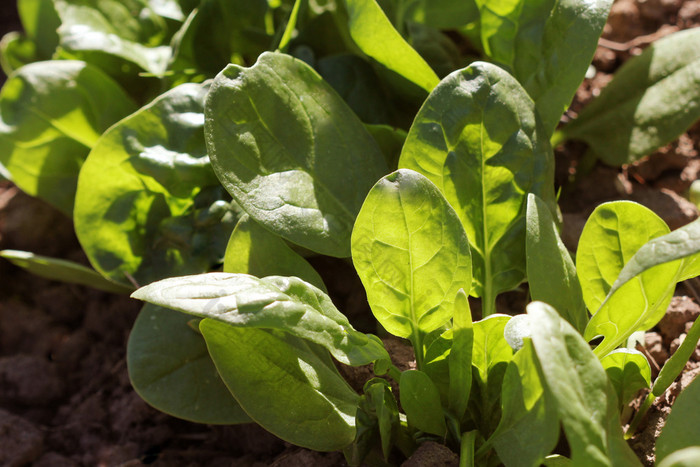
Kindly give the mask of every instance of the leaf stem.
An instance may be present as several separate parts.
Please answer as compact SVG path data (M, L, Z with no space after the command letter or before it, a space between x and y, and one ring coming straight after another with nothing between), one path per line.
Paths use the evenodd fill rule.
M283 34L280 40L280 42L277 48L280 52L285 52L291 40L293 33L296 28L296 24L299 13L303 0L296 0L294 4L293 8L291 12Z
M651 391L633 418L628 429L625 434L625 439L629 439L633 436L637 429L640 423L653 403L656 397Z
M472 431L466 432L462 436L460 446L460 454L459 467L474 467L475 463L475 442L477 431L473 429Z

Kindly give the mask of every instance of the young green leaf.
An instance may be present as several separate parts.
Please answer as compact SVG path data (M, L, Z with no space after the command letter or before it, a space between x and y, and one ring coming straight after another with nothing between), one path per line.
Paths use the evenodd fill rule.
M667 234L653 239L642 246L626 264L618 276L599 311L592 317L583 336L589 340L598 335L606 337L595 350L596 355L601 356L605 355L622 343L635 331L648 329L655 325L664 315L674 292L677 282L700 275L700 219Z
M271 276L261 279L245 274L210 273L190 276L174 277L155 282L136 291L132 297L203 318L211 318L235 327L277 329L325 347L340 362L350 365L364 365L379 359L387 359L388 355L381 342L376 336L364 334L355 330L344 315L337 310L328 296L319 289L295 277Z
M406 414L409 425L421 431L441 436L446 434L447 429L438 390L427 374L418 370L408 370L401 373L400 384L400 391L401 405Z
M340 376L327 354L312 343L281 333L274 333L252 328L241 329L221 321L206 319L200 322L200 329L205 339L210 354L224 382L246 413L264 428L279 437L293 444L320 451L331 451L341 449L352 443L355 436L355 416L360 398Z
M592 314L596 313L605 299L623 267L646 242L654 238L667 234L670 230L665 222L651 210L637 203L626 201L616 201L599 205L589 217L579 238L576 260L577 272L586 305Z
M247 215L243 215L236 226L229 240L224 259L224 272L251 274L258 277L263 277L271 275L290 276L295 276L311 284L325 292L325 286L320 276L306 260L287 245L283 239L265 229Z
M460 289L455 300L452 331L452 345L447 359L449 368L448 405L451 413L457 420L461 420L467 409L472 382L472 358L474 334L471 313L467 296L464 290Z
M378 146L359 120L329 85L305 63L280 53L263 53L253 67L247 68L230 65L217 76L207 99L205 124L207 144L214 168L225 187L252 218L269 230L292 242L321 253L339 257L350 256L350 237L355 218L369 189L387 171L384 158Z
M117 293L132 293L135 288L113 282L105 278L94 270L75 262L38 255L29 252L14 250L1 250L0 256L38 276L53 280L82 285L108 292Z
M72 214L78 174L85 158L100 136L110 125L135 110L135 105L118 84L98 69L83 62L66 60L34 63L23 67L8 78L0 93L0 161L11 174L14 182L26 193L42 198L68 215Z
M588 105L573 122L562 129L566 137L585 141L605 163L616 166L631 163L673 140L700 118L700 89L698 77L700 73L700 29L696 28L674 33L653 43L640 55L631 59L615 74L614 78L604 89L599 96Z
M634 397L640 389L649 388L651 384L651 369L645 356L640 352L633 349L617 349L600 359L601 363L607 374L612 384L617 396L618 403L621 408L628 404Z
M358 46L364 53L389 69L397 73L429 93L440 81L437 75L423 59L401 36L391 23L375 0L345 0L349 21L349 27L352 38Z
M50 60L58 44L58 36L56 31L60 24L59 18L55 10L52 0L17 0L16 5L24 32L20 33L15 31L5 34L0 42L0 64L4 72L8 75L25 65L37 61Z
M700 419L698 415L700 411L700 378L696 377L681 393L677 398L657 440L656 449L656 462L661 462L674 451L694 446L699 446L700 434Z
M79 176L74 219L77 236L93 266L105 276L120 283L127 283L127 274L140 283L148 283L170 275L204 272L220 261L236 219L227 202L222 199L228 197L216 178L206 153L203 131L203 101L208 89L207 85L187 84L168 91L137 112L110 128L93 148Z
M692 446L674 452L670 454L657 464L660 467L695 467L700 464L700 446Z
M484 317L494 312L496 294L516 287L525 277L525 209L527 193L536 193L554 212L553 167L552 149L535 113L534 104L516 80L502 69L492 64L477 62L446 77L430 95L419 112L410 130L398 166L417 170L437 185L457 212L468 236L472 252L474 285L472 293L484 299Z
M127 364L132 385L138 394L148 403L159 410L179 418L200 423L217 424L233 424L251 422L250 418L241 408L221 380L209 356L205 342L201 335L188 325L191 316L145 303L130 333L127 349Z
M533 194L529 194L527 204L526 247L527 275L531 299L545 302L553 306L570 323L582 333L588 321L588 316L575 266L568 251L560 238L553 216L545 202Z
M657 397L663 394L666 390L676 379L684 369L686 364L695 350L700 338L700 319L696 319L678 348L666 362L660 371L652 387L651 395Z
M559 423L555 404L550 394L545 391L538 371L531 340L524 343L523 348L515 354L504 375L501 400L501 410L502 416L495 432L486 444L493 445L501 461L507 466L539 466L556 445L559 434Z
M420 368L424 351L422 341L423 335L439 328L449 321L454 312L454 301L460 289L469 290L471 283L471 264L469 247L465 233L455 212L435 186L426 178L412 170L399 170L379 180L369 193L358 216L352 235L352 255L354 264L367 293L369 303L376 318L389 333L412 340Z
M527 306L527 312L532 318L532 341L544 379L546 389L556 401L557 410L572 451L573 464L591 466L640 465L636 456L623 439L615 393L598 359L590 349L589 345L569 323L563 320L553 308L541 302L533 302Z
M388 380L377 378L373 378L365 384L363 390L364 394L361 398L356 418L357 434L355 441L345 452L346 456L349 460L350 465L360 465L379 437L383 456L385 460L389 458L400 422L398 407Z

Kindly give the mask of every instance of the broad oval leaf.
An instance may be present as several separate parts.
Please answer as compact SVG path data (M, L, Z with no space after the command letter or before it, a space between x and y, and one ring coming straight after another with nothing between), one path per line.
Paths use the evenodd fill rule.
M651 384L651 368L645 356L640 352L633 349L617 349L600 359L600 361L608 376L616 393L619 406L622 407L629 403L640 389L649 388Z
M532 299L545 302L552 306L569 322L582 333L588 321L588 316L574 262L559 235L555 221L546 203L534 194L528 195L527 214L526 255L529 290Z
M592 314L596 313L605 299L623 267L647 241L668 233L670 230L665 222L651 210L639 204L628 201L616 201L599 205L589 217L580 236L576 258L576 265L585 303Z
M130 293L134 290L133 286L127 286L113 282L105 278L94 270L76 262L43 256L24 251L12 250L1 250L0 256L31 273L47 279L82 285L113 293Z
M204 143L203 126L203 103L208 87L204 85L186 84L165 93L137 112L110 128L94 147L84 165L79 178L74 219L77 236L94 267L104 275L117 282L127 283L127 274L140 283L147 283L167 276L207 271L223 257L226 243L235 224L235 216L227 202L228 196L220 185L209 163Z
M388 19L376 0L345 0L349 21L350 36L364 53L389 69L397 73L429 93L439 82L439 78L424 60L401 36Z
M72 214L78 174L85 158L102 133L112 124L135 110L135 105L118 84L98 69L80 61L63 60L59 61L38 62L25 66L9 77L0 92L0 162L11 173L13 181L26 193L42 198L68 215Z
M190 316L149 304L145 304L135 322L130 334L127 349L127 364L132 385L138 394L148 403L159 410L179 418L200 423L217 424L234 424L252 421L241 408L221 380L208 353L205 342L201 335L189 326Z
M271 276L261 279L245 274L210 273L190 276L175 277L162 280L141 288L133 293L132 297L203 318L211 318L233 326L249 328L277 329L325 347L340 362L351 365L364 365L380 359L387 359L388 355L381 342L376 336L364 334L355 330L344 315L337 310L328 296L319 289L295 277Z
M450 74L433 91L420 110L410 130L398 166L417 170L438 186L459 216L469 239L473 261L474 295L483 297L485 315L492 314L497 294L517 286L525 277L525 213L527 193L536 193L554 212L553 165L552 149L535 113L534 104L516 80L502 69L492 64L477 62L469 67Z
M247 215L243 215L237 224L229 240L224 259L224 272L249 274L259 277L274 275L287 276L295 276L326 292L324 283L320 276L306 260L287 245L283 239L265 229Z
M381 150L356 116L328 84L305 63L280 53L263 53L253 67L246 68L230 65L217 76L207 99L206 110L206 139L213 166L222 183L250 216L269 230L296 244L330 256L344 257L350 255L350 237L355 218L369 189L387 170Z
M355 415L359 402L359 397L340 376L326 352L319 352L314 344L285 335L252 328L241 329L220 321L205 319L200 324L200 329L205 339L210 354L222 379L241 406L255 422L282 439L297 445L319 451L331 451L341 449L352 443L355 437Z
M606 337L595 350L597 355L603 356L625 341L634 331L650 329L664 316L674 292L677 282L700 275L700 218L668 234L653 239L642 246L626 264L618 276L601 308L588 324L584 337L589 340L599 334Z
M442 436L446 434L447 429L441 403L438 389L427 374L418 370L408 370L401 373L400 384L400 393L401 405L406 414L409 425L424 432Z
M352 256L355 267L365 288L373 314L387 331L400 337L411 338L417 353L422 353L421 335L435 330L448 322L453 315L455 298L460 289L469 290L471 283L471 266L469 246L464 231L456 214L434 184L418 173L404 168L381 179L370 191L358 216L352 236Z
M507 363L512 360L514 352L505 337L505 332L506 326L513 317L500 314L495 314L473 323L473 331L474 335L472 359L472 364L478 371L479 376L482 382L486 382L490 371L496 366L503 363Z
M563 320L553 308L541 302L533 302L527 306L527 312L532 318L532 340L542 373L545 386L556 401L557 410L571 448L573 464L591 466L640 465L639 460L623 439L615 393L600 362L580 335L569 323Z
M564 134L568 137L585 141L605 163L617 166L635 161L676 138L700 118L700 29L696 28L674 33L653 43L640 55L629 60L615 75L614 79L604 88L599 97L592 101L573 122L563 128Z
M656 449L656 456L657 462L661 462L677 450L699 445L700 435L700 419L698 415L700 411L700 378L696 378L684 389L674 402L672 409L657 440Z

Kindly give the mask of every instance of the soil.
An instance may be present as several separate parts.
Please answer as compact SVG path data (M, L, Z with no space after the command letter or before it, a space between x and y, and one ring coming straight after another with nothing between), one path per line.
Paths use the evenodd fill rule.
M0 279L0 465L54 467L89 466L265 466L333 466L345 463L341 453L317 453L291 446L254 425L226 427L193 424L170 417L147 406L131 388L125 366L125 345L140 304L127 298L39 279L1 260ZM565 226L564 241L573 250L585 220L597 204L614 199L632 199L648 206L676 229L698 217L698 209L683 197L700 170L700 123L675 141L639 162L619 169L598 164L585 174L578 169L586 146L572 141L557 149L557 184L562 187L561 207ZM595 75L583 82L565 119L574 117L601 89L620 65L659 37L700 24L700 0L617 0L594 58ZM69 220L41 201L26 196L7 181L0 183L0 249L18 249L85 262ZM678 346L690 325L700 314L700 285L690 281L681 284L665 318L646 335L645 349L658 369ZM361 287L351 268L341 262L323 259L315 263L316 268L334 272L328 287L339 308L346 311L357 328L372 331L372 321ZM686 366L686 371L652 407L640 432L630 443L646 466L654 464L653 444L677 395L700 371L700 347ZM440 446L426 444L406 465L455 465L456 458ZM498 299L499 311L514 314L524 310L525 293L516 291ZM19 28L13 1L0 2L0 33ZM402 364L410 365L410 358L404 356ZM402 351L401 345L393 341L391 345Z

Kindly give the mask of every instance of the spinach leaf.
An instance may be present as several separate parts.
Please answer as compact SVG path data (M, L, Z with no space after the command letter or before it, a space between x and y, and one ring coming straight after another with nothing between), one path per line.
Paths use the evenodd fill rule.
M562 319L554 309L541 302L533 302L527 306L527 312L531 317L532 341L542 373L546 389L556 401L557 411L571 448L573 464L591 466L640 465L639 460L623 439L615 393L598 358L591 351L589 345L571 325Z
M700 219L670 233L649 241L637 251L624 267L615 281L599 311L592 317L583 336L589 340L598 335L606 337L595 350L597 356L604 356L623 342L635 331L648 329L655 325L664 315L674 292L677 282L700 275Z
M410 130L398 166L419 171L437 185L457 212L467 234L472 252L474 285L472 294L483 298L484 317L494 312L496 294L512 289L525 279L526 265L525 236L525 214L527 193L536 193L555 213L553 182L553 156L551 147L536 115L533 102L514 78L496 65L478 62L445 78L430 95L419 112Z
M263 53L251 69L230 65L218 75L207 98L205 127L207 143L213 166L223 184L249 215L267 229L292 242L317 252L338 257L350 256L350 237L355 218L369 189L387 170L381 151L363 125L337 94L308 65L287 55L276 53Z
M110 128L94 147L84 165L79 177L74 219L77 236L94 267L104 275L117 282L127 283L126 277L130 275L139 283L146 283L174 274L188 274L206 271L222 260L226 243L235 224L234 210L224 199L228 198L212 170L205 150L203 130L203 101L209 86L194 84L185 84L165 93L137 112Z
M356 418L357 436L351 447L345 450L346 457L351 465L360 465L370 450L378 434L380 440L382 452L385 460L389 459L400 423L398 407L387 379L373 378L366 383L363 389L364 394L361 398Z
M355 436L355 415L360 398L340 376L326 352L321 352L315 344L280 333L274 333L252 328L241 329L220 321L206 319L200 322L200 329L205 339L210 354L223 381L249 416L263 427L277 436L296 445L320 451L331 451L341 449L350 444Z
M561 129L566 137L585 141L605 163L616 166L633 162L676 138L700 118L700 29L695 28L674 33L653 43L640 55L629 60L615 75L613 80L604 88L599 97L586 106L577 119Z
M674 452L670 454L657 464L660 467L694 467L700 464L700 447L696 446L692 446Z
M457 29L462 27L479 19L479 10L474 0L465 0L461 1L449 0L413 0L404 2L406 11L405 16L412 21L440 29Z
M101 134L113 123L135 110L135 105L118 84L96 68L79 61L50 61L35 63L25 66L10 76L0 92L0 162L10 173L14 182L26 193L42 198L68 215L72 215L78 173L89 151L96 143Z
M439 191L428 179L413 171L404 169L395 172L381 179L369 193L358 216L352 236L352 254L355 267L364 285L373 314L387 331L398 336L411 339L416 353L418 368L422 369L424 351L423 344L424 335L439 328L448 322L453 315L455 298L460 289L469 289L471 284L471 265L469 247L464 231L455 212Z
M350 365L364 365L380 359L388 359L388 355L381 342L376 336L364 334L355 330L344 315L337 310L328 296L319 289L295 277L271 276L261 279L245 274L209 273L197 275L168 278L143 287L135 292L132 297L203 318L209 318L225 322L230 326L250 328L276 329L315 343L326 348L338 361Z
M461 420L465 415L468 405L472 382L472 360L474 333L471 313L467 296L463 289L459 289L455 300L452 327L452 344L447 358L449 371L448 404L451 413L457 420Z
M446 435L447 428L442 410L438 389L427 374L418 370L408 370L401 373L400 384L400 391L401 405L406 414L409 425L421 431L441 436Z
M643 388L649 388L651 384L651 369L647 360L642 353L632 349L617 349L605 356L600 360L616 393L619 406L621 408L628 404L634 397L639 390Z
M325 286L320 276L304 258L289 247L284 240L265 229L247 215L243 215L236 226L229 240L224 259L224 271L250 274L260 277L272 275L295 276L311 284L325 292Z
M649 209L637 203L626 201L617 201L599 205L589 217L579 238L576 260L577 271L585 303L593 315L597 312L623 267L647 241L668 233L670 230L665 222Z
M546 203L531 193L528 197L526 242L527 274L531 299L546 302L552 306L570 323L582 333L588 321L588 316L575 266L558 233L555 221Z
M138 316L130 335L127 348L127 364L132 385L138 394L148 403L159 410L179 418L201 423L220 424L237 424L251 421L232 396L220 378L209 356L205 342L201 335L187 324L193 319L187 315L146 303Z
M681 393L677 398L667 419L656 444L656 458L657 462L661 462L671 454L678 450L694 446L699 446L700 432L700 420L697 416L700 409L700 378L696 377Z
M350 34L357 45L365 54L429 93L440 81L437 75L423 59L403 38L395 28L375 0L345 0L349 22L349 28Z
M58 44L58 36L56 31L60 24L60 20L55 10L52 0L18 0L16 3L19 16L25 33L13 32L7 33L0 42L0 64L7 75L23 66L32 62L51 59Z
M36 275L52 280L83 285L107 292L118 293L129 293L133 292L133 287L127 286L110 281L92 269L71 261L37 255L30 252L14 250L1 250L0 256Z

